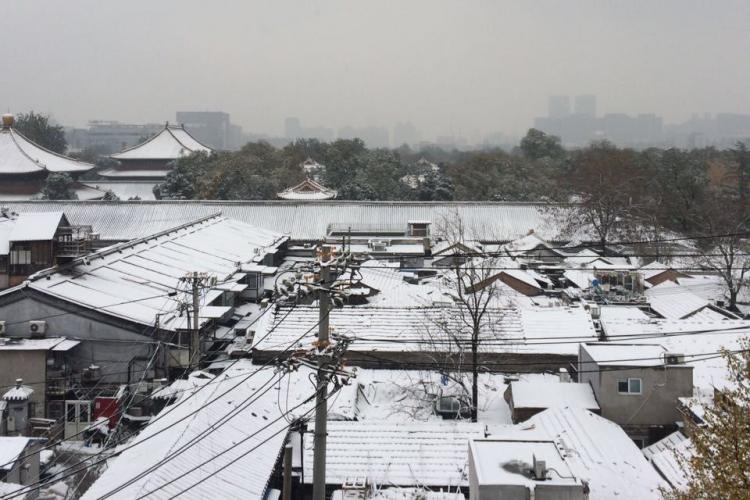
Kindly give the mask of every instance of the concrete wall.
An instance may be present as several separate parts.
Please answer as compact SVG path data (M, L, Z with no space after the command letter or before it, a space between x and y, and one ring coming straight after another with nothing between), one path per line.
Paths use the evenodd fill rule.
M602 416L622 425L641 426L670 425L682 419L678 406L678 397L693 397L693 367L682 365L654 368L639 368L601 372L599 390L597 396L602 412ZM617 387L618 381L628 378L642 378L642 394L620 394Z
M18 460L13 466L6 476L6 482L24 485L24 486L33 484L39 481L40 467L40 454L36 453L32 454L33 451L39 450L42 446L40 442L32 441L27 446L20 456L30 455L22 460ZM29 468L25 468L26 464Z
M599 366L595 363L589 354L581 347L579 347L578 368L578 382L583 383L587 383L591 386L597 401L599 401L600 395L600 379Z
M0 396L14 386L16 379L22 378L25 385L29 385L34 391L31 396L30 400L34 407L30 417L44 417L46 406L45 394L46 390L46 384L36 382L43 382L46 377L46 367L47 351L43 350L28 351L18 350L0 350Z
M45 319L47 326L47 337L59 337L63 336L77 339L82 341L70 359L73 371L79 372L94 362L100 366L106 382L113 383L122 383L127 381L128 363L135 357L147 357L152 354L153 344L143 344L137 342L152 341L152 328L128 323L62 302L51 301L45 297L19 290L10 296L0 298L0 318L8 321L7 336L30 338L28 320Z

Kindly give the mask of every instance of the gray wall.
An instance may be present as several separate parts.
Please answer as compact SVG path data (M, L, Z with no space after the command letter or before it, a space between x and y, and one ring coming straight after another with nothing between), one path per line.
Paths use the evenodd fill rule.
M11 302L0 302L0 318L9 322L7 336L29 337L28 320L43 319L47 321L47 336L76 338L82 341L70 358L73 370L79 372L94 362L101 367L102 374L106 376L105 382L118 383L127 381L128 362L135 356L147 357L151 355L154 344L131 343L126 341L149 341L154 340L137 332L151 334L152 330L145 326L133 325L115 320L106 322L96 315L89 312L84 313L73 306L53 305L42 300L35 294L28 294L19 300Z
M45 393L46 385L35 383L46 380L46 366L47 350L28 351L16 350L0 350L0 396L13 387L17 378L22 378L34 391L31 396L30 400L34 405L34 410L30 417L44 417L46 408Z
M7 474L6 482L24 485L25 486L38 482L40 470L40 453L30 454L34 451L39 450L42 446L40 442L35 441L31 441L23 451L21 456L30 455L22 460L18 460ZM28 469L24 469L25 464L29 466Z
M636 367L628 369L621 367L607 367L601 370L581 347L579 359L579 382L590 383L600 407L602 416L621 425L640 426L669 425L683 418L678 410L678 397L693 397L693 371L691 366L681 365L662 367ZM628 378L642 378L641 394L618 394L618 381Z

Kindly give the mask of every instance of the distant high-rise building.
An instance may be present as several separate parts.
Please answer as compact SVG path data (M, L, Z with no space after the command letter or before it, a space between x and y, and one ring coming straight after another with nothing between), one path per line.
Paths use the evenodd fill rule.
M569 96L560 95L550 96L548 100L548 118L562 118L570 115L571 108L570 107L570 100Z
M299 118L293 117L287 117L284 123L285 137L292 140L304 137L301 124Z
M216 111L207 112L205 111L177 111L176 116L177 122L181 124L199 141L217 150L228 150L240 148L240 144L236 144L237 132L232 127L229 114L224 112Z
M586 94L588 95L579 95L575 97L574 104L574 113L580 115L592 117L596 117L596 95Z
M395 148L404 144L413 145L418 143L420 139L419 133L415 126L410 122L402 123L400 122L395 125L393 133L393 145Z

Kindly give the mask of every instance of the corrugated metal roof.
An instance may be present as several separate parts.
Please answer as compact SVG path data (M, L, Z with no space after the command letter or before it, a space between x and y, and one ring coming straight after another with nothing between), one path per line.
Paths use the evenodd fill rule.
M503 242L512 240L527 234L532 227L538 235L553 241L567 238L560 233L560 227L546 204L487 202L375 202L341 201L299 202L279 200L275 201L156 201L112 202L30 201L5 203L16 212L64 211L72 224L91 225L106 240L125 240L139 237L219 212L226 216L263 228L287 234L297 240L317 240L326 236L329 224L339 223L344 227L355 227L376 224L400 225L406 232L408 220L430 220L435 224L460 216L469 238L485 241Z
M354 477L367 478L368 482L380 485L410 486L417 485L452 487L468 485L468 440L484 437L485 425L480 423L458 422L421 422L417 423L370 421L328 421L327 430L326 484L341 484ZM305 439L304 477L307 484L312 482L312 472L313 456L312 439Z
M659 489L667 485L620 426L584 409L571 407L558 407L546 410L515 426L490 428L491 438L523 439L527 440L550 439L558 442L568 464L576 477L589 482L591 500L602 500L662 498Z
M152 237L118 245L90 255L69 266L43 271L29 278L28 288L73 303L141 324L153 325L158 314L161 328L172 330L187 326L184 316L177 312L181 296L168 297L168 293L180 290L180 280L189 272L202 272L223 282L238 272L242 262L254 262L283 241L284 236L223 217L213 217ZM210 310L205 307L222 292L212 289L202 297L201 318L206 318ZM15 293L17 289L9 289L6 293Z
M459 307L397 307L350 306L332 310L329 316L332 336L340 335L354 339L348 350L359 352L433 352L445 349L447 332L470 339L470 330ZM577 354L579 348L573 343L555 345L545 341L535 342L535 339L546 339L558 335L565 338L578 337L581 341L596 340L596 333L589 315L584 309L553 308L521 309L507 308L503 309L489 309L483 319L481 352L525 352L534 353ZM283 306L263 317L258 324L253 347L261 351L278 351L291 344L305 331L310 331L301 342L311 342L316 334L314 326L320 321L318 307L298 306L292 311ZM266 332L272 328L272 333L266 337Z
M109 463L107 469L83 496L84 500L98 498L166 459L171 459L117 493L113 498L134 498L149 493L148 498L153 500L174 498L202 500L208 498L239 500L263 498L286 435L287 422L281 417L286 410L279 407L278 396L281 386L264 393L264 385L273 384L274 370L256 368L242 363L229 372L219 375L210 390L199 391L189 398L183 397L178 405L168 407L130 443L131 447ZM290 410L315 391L300 380L311 373L303 368L296 384L292 384L288 402ZM240 385L238 377L256 370L257 374ZM242 404L252 398L251 404ZM194 485L189 491L182 491Z

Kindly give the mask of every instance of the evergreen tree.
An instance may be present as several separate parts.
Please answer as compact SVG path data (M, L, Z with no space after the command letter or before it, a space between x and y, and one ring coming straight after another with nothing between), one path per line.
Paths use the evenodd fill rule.
M18 115L15 121L14 128L31 141L51 151L62 154L67 150L67 144L62 126L50 124L48 116L31 111L28 113L23 113Z

